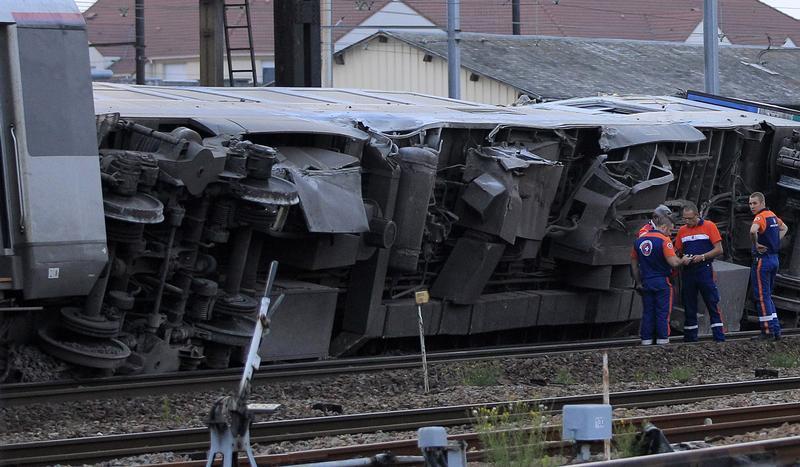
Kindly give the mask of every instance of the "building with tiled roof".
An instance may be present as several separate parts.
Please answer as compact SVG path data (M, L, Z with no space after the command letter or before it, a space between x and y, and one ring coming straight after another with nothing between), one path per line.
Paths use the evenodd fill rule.
M702 44L666 41L646 41L623 39L571 38L544 36L519 36L476 33L461 33L461 98L469 101L505 105L514 103L521 94L539 100L552 100L603 95L671 95L690 90L702 90L704 86L704 52ZM337 87L396 91L409 90L439 96L447 96L447 38L445 32L412 32L395 30L379 32L337 52L334 68L334 82ZM800 48L775 48L747 45L726 45L719 48L720 93L725 96L768 103L786 107L800 108Z
M643 40L702 43L703 0L537 0L521 2L521 34L526 35ZM196 82L199 77L199 12L197 0L145 0L145 34L148 77L158 80ZM446 2L429 0L331 0L336 50L340 50L373 34L379 30L400 26L406 30L416 27L421 31L446 28ZM722 43L779 47L800 44L800 22L757 0L720 0L719 25ZM84 13L91 42L97 44L132 42L134 38L134 0L99 0ZM496 34L512 33L511 1L507 0L461 0L461 27L463 31ZM274 67L273 0L251 0L255 53L259 70ZM134 69L132 46L98 47L103 56L116 59L112 68L116 75L131 75ZM234 46L241 46L244 32L240 29L233 38ZM240 21L242 16L231 15L232 22ZM329 47L323 44L323 52Z

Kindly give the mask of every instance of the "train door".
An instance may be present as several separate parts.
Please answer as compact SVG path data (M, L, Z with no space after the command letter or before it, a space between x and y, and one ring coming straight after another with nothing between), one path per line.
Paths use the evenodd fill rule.
M12 208L17 195L11 191L16 171L17 148L16 129L13 123L13 66L18 65L15 42L15 27L13 19L7 11L0 11L0 291L12 289L21 287L21 279L18 273L20 266L20 258L14 254L14 232L12 226L15 222L16 214Z
M3 21L0 67L5 76L0 82L2 102L3 166L7 212L12 215L5 224L13 248L14 286L22 290L25 299L87 295L107 261L106 239L90 72L88 42L85 23L74 2L67 0L2 0L0 4L0 17Z

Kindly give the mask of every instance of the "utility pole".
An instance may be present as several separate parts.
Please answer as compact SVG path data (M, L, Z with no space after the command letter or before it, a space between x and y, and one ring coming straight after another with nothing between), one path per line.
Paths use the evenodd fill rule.
M512 0L512 35L521 35L521 19L520 4L520 0Z
M136 84L141 85L145 84L145 55L144 51L145 47L144 7L144 0L135 0L135 51L136 73Z
M719 65L718 61L719 47L718 24L718 0L704 0L704 52L705 74L705 92L711 94L719 94Z
M200 38L200 85L205 86L215 86L220 87L224 85L223 69L224 51L223 17L224 13L223 0L199 0Z
M459 48L460 34L460 0L447 0L448 40L448 97L454 99L460 99L460 52Z
M321 38L320 27L321 13L319 0L282 0L273 2L275 46L275 69L277 86L319 87L321 83Z
M333 87L333 60L334 54L333 31L333 0L321 0L321 24L322 34L324 38L323 42L326 46L322 52L322 60L323 78L322 87Z

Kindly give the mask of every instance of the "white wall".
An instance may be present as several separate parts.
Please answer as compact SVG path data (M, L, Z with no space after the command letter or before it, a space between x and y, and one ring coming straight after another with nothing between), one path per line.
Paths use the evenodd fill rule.
M429 62L424 62L425 52L406 43L390 37L386 42L381 42L377 37L366 43L355 45L344 51L344 65L334 64L334 87L417 92L447 97L448 93L447 61L434 55ZM479 76L478 81L469 81L471 71L461 68L461 99L490 104L511 104L516 100L519 93L515 88L484 76Z
M192 58L176 58L150 59L146 66L146 74L148 79L155 79L169 81L185 81L189 82L194 81L199 82L200 76L200 66L198 57ZM265 55L261 56L256 55L256 71L259 83L262 84L262 66L274 66L274 57ZM234 69L249 69L251 65L249 57L245 56L243 57L234 57L233 62ZM234 79L249 79L251 75L247 73L237 73ZM223 75L224 79L228 79L227 68L227 60L224 60L224 70Z

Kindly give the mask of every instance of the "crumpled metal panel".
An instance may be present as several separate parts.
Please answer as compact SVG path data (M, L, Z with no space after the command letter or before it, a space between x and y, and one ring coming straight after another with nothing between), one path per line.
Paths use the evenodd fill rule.
M460 237L431 288L431 295L438 298L447 299L457 304L471 304L477 301L500 260L505 249L505 245L501 243L493 243L465 237Z
M297 188L303 213L309 232L322 233L350 233L367 232L369 228L361 192L361 182L360 167L339 169L331 171L325 170L304 170L293 168L287 169Z
M506 188L502 182L486 172L473 180L467 187L462 197L463 201L478 212L482 219L485 219L486 213L491 203L501 195L506 192Z
M230 134L277 133L322 134L348 137L360 141L365 141L370 137L367 133L356 128L351 124L318 120L288 115L278 115L265 111L259 115L247 116L218 116L209 111L202 115L193 116L192 120L198 124L215 132L220 131Z
M543 239L547 216L563 168L560 163L542 158L524 149L495 147L485 147L470 152L467 156L463 180L469 182L457 207L460 225L498 236L512 245L516 238Z
M359 159L350 155L326 149L313 147L301 147L291 146L289 147L276 147L279 161L287 161L299 168L305 170L333 170L358 165Z
M607 216L612 205L618 200L630 192L630 188L609 175L607 168L603 163L604 158L598 158L580 183L580 187L573 197L572 202L580 202L585 206L578 221L578 228L559 238L556 242L581 251L588 251L595 247L599 232L607 227L608 221Z
M657 142L697 142L705 140L703 133L687 123L670 123L672 124L610 125L603 125L599 142L601 149L607 151L619 148Z

